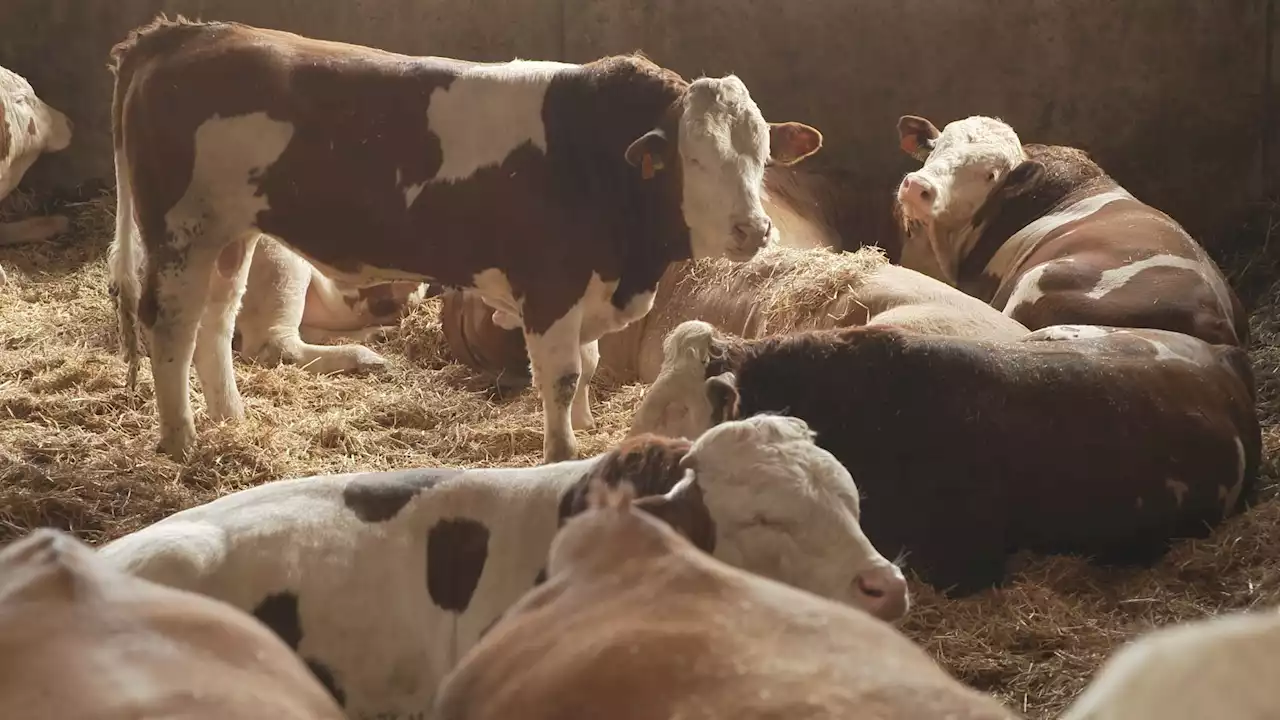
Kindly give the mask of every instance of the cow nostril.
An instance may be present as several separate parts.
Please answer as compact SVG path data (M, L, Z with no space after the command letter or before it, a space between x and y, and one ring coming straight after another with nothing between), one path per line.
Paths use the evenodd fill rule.
M920 197L924 200L931 200L933 196L932 191L926 188L922 188L920 191Z
M860 576L857 579L857 584L859 591L871 598L883 598L886 594L884 589L869 585L864 577Z

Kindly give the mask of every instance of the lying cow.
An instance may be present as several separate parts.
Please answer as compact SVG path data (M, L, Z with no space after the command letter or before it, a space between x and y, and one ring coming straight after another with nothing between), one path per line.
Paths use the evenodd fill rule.
M1274 681L1280 674L1280 614L1274 610L1233 613L1154 630L1116 652L1100 669L1092 682L1064 713L1060 720L1201 720L1205 718L1231 718L1235 720L1271 720L1280 710L1280 688Z
M927 582L962 595L1002 581L1007 552L1024 548L1046 553L1079 553L1112 563L1146 563L1161 556L1172 537L1203 536L1218 521L1242 509L1254 494L1261 444L1251 367L1245 351L1233 345L1214 345L1170 331L1056 325L1031 333L1021 342L1000 342L918 334L891 328L856 328L745 340L720 337L707 322L683 323L668 337L663 370L637 410L631 432L693 437L720 421L779 411L804 419L817 433L817 440L847 467L864 492L867 537L890 556L907 550L907 563Z
M659 284L653 310L623 330L599 339L600 367L615 383L652 382L658 377L663 358L663 339L679 322L700 319L731 335L752 338L801 330L844 327L894 325L920 331L968 337L1013 340L1026 335L1027 328L979 300L926 275L888 262L878 248L864 248L852 254L772 245L745 263L709 260L672 264ZM520 334L494 324L491 309L475 295L446 294L439 315L449 349L456 360L513 385L528 376Z
M329 276L354 286L399 280L475 289L520 322L543 403L545 461L576 457L575 427L593 426L587 390L600 338L648 312L659 277L671 261L694 257L748 259L771 238L772 226L759 201L765 164L795 163L819 150L822 135L801 123L767 123L741 80L734 76L687 81L637 55L612 56L585 65L528 61L489 64L434 57L414 57L234 23L171 21L161 17L113 47L113 121L119 221L111 271L118 289L122 344L134 378L138 359L137 319L148 329L162 452L184 458L196 436L188 393L193 357L211 419L242 418L244 409L232 372L232 324L258 234L275 237ZM144 254L141 288L135 269L138 253Z
M0 550L0 704L6 716L34 720L135 720L141 718L182 718L186 720L342 720L343 714L299 659L261 623L224 603L136 578L115 569L74 537L54 529L38 529Z
M69 146L72 136L72 124L66 116L40 99L26 78L0 66L0 200L6 198L17 186L25 174L42 154L60 151ZM0 246L45 240L66 231L70 222L64 215L34 217L18 221L0 223ZM4 281L4 273L0 268L0 282Z
M242 302L235 321L236 349L244 356L264 365L294 364L316 373L374 370L386 364L381 356L361 344L331 344L343 337L364 341L383 333L428 296L426 284L414 282L393 282L364 287L345 286L326 276L301 257L270 238L260 238L252 258Z
M992 305L1032 329L1067 323L1156 328L1186 333L1212 343L1248 345L1248 323L1242 305L1216 265L1178 223L1165 214L1133 197L1082 151L1071 147L1023 144L1009 124L979 115L950 123L941 132L925 118L905 115L898 124L902 150L923 161L923 168L905 176L897 192L897 211L904 220L904 264L914 255L907 248L924 244L932 249L941 278Z
M869 544L859 527L858 491L848 473L830 454L817 447L803 422L788 417L764 417L724 424L692 442L640 437L599 457L521 469L413 470L283 480L248 489L178 513L103 547L99 552L114 564L152 580L211 595L252 613L277 631L303 657L353 717L410 717L428 710L438 682L501 613L543 578L548 549L560 523L582 510L588 473L632 480L646 497L638 504L683 531L702 548L725 561L893 620L907 612L908 596L904 575Z
M631 488L624 485L614 492L593 481L587 511L567 523L551 544L547 583L525 595L462 660L441 685L436 708L438 720L646 720L662 718L828 718L1011 720L1016 714L955 680L919 647L886 624L856 610L740 570L697 551L684 537L632 508Z

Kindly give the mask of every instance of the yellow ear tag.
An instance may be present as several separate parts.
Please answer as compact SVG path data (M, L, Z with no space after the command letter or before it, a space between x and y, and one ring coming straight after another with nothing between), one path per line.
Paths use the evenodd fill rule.
M646 180L652 179L655 175L655 166L652 155L648 153L645 153L642 159L642 178Z

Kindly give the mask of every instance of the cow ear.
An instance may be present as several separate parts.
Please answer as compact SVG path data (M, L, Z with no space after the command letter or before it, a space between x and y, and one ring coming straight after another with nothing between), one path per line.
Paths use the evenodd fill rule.
M1007 174L1000 188L1000 193L1006 197L1021 195L1038 186L1042 181L1046 173L1046 169L1042 162L1034 160L1024 160Z
M642 497L635 501L635 507L664 522L702 551L709 553L714 552L715 542L714 525L710 518L701 489L696 481L696 472L692 469L686 469L683 478L664 495Z
M625 156L626 161L634 167L640 167L644 179L650 179L665 166L664 159L667 155L670 143L665 131L659 128L655 128L633 141L626 151Z
M739 396L736 386L736 378L732 372L725 372L709 378L704 383L707 397L711 407L711 425L714 426L737 418L738 414Z
M800 122L786 122L782 123L770 123L770 163L785 166L793 165L815 153L822 147L823 137L818 130Z
M903 151L922 162L926 161L933 148L935 140L941 135L940 131L928 120L920 116L904 115L898 120L898 130L900 138L900 146Z

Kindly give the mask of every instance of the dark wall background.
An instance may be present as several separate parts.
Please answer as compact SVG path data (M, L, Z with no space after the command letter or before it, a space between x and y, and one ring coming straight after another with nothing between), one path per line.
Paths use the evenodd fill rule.
M162 11L209 19L228 19L412 53L501 61L515 57L580 61L641 48L655 60L686 75L736 73L744 79L770 119L802 119L822 129L827 141L824 155L860 177L871 213L888 212L889 192L912 163L896 149L895 118L906 112L925 115L939 124L971 114L998 115L1013 124L1025 141L1073 144L1087 149L1131 191L1176 217L1210 244L1229 235L1245 209L1279 187L1275 154L1280 134L1274 111L1280 62L1267 50L1275 35L1274 0L0 0L0 64L27 76L42 97L71 116L79 131L71 149L43 159L29 175L33 188L65 187L112 176L108 113L111 91L106 52L130 30Z

